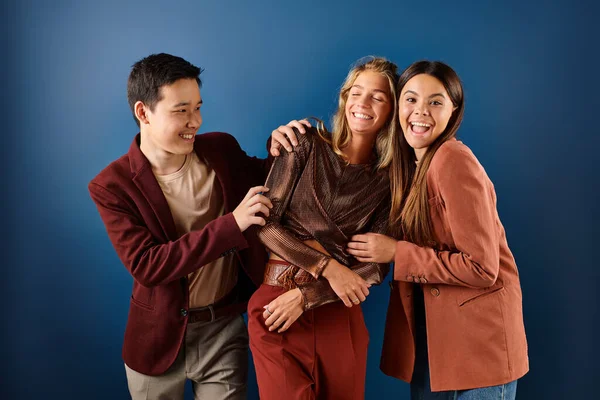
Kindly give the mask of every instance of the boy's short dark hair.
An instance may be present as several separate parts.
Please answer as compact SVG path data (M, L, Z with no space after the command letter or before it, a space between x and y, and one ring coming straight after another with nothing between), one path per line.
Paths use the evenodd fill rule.
M134 105L137 101L141 101L153 111L155 104L160 101L160 88L165 85L170 85L180 79L196 79L199 87L201 87L202 83L199 76L202 70L180 57L164 53L153 54L140 60L133 65L128 79L127 88L127 92L128 102L137 125L141 126L135 115Z

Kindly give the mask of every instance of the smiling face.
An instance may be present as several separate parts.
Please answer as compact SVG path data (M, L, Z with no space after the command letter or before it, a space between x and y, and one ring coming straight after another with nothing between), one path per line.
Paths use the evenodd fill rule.
M392 104L388 79L380 73L367 70L362 72L358 75L348 93L345 108L345 115L350 129L353 135L371 135L376 136L385 124L390 116L392 109Z
M161 86L160 91L160 100L155 105L153 110L142 104L136 107L142 107L144 118L140 119L143 136L144 149L160 156L179 155L189 154L193 149L195 135L202 123L202 118L200 110L202 101L198 84L195 79L180 79L169 85Z
M443 84L436 78L427 74L418 74L409 80L402 89L399 100L399 121L405 138L410 146L414 149L417 159L420 160L428 148L445 130L455 108Z

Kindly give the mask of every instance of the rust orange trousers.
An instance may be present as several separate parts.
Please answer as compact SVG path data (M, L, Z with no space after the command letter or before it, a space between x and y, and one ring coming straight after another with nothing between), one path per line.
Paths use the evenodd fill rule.
M360 306L347 307L340 301L305 311L297 321L284 333L269 332L264 323L264 306L286 291L284 288L262 284L251 298L248 307L248 324L251 349L255 367L261 400L355 400L364 399L367 353L369 338Z

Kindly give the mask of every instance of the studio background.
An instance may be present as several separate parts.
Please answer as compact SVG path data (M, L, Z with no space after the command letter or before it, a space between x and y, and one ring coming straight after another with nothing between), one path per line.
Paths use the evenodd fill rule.
M314 115L329 121L336 106L338 90L352 62L365 55L383 55L404 68L417 59L441 60L451 65L462 78L466 92L466 113L458 136L472 148L496 186L499 211L520 270L531 371L518 384L518 399L594 399L599 375L598 314L598 183L599 107L597 7L592 2L550 1L543 3L509 0L501 2L439 1L417 2L382 0L371 2L354 0L254 1L12 1L2 3L3 144L1 148L3 184L3 261L2 298L3 356L0 398L9 399L128 399L121 350L132 279L116 256L86 185L108 163L125 153L138 130L126 101L126 81L132 63L152 53L166 52L178 55L205 69L202 88L204 123L199 132L218 130L233 134L249 154L266 157L265 141L273 129L291 119ZM363 308L371 337L367 381L366 399L409 399L409 385L383 375L378 368L389 287L376 287ZM256 384L251 379L249 399L257 398Z

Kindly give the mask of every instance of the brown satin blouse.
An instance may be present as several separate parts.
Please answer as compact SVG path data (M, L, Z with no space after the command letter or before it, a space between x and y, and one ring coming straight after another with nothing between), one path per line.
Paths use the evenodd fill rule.
M351 255L345 251L346 245L352 235L368 232L386 233L390 206L390 189L387 169L377 171L375 164L348 164L335 153L330 145L320 138L313 127L303 135L296 132L299 142L292 152L282 151L282 155L275 158L265 185L271 189L265 195L270 199L273 205L265 226L260 229L259 238L271 252L301 269L297 274L309 274L313 277L308 282L297 284L303 294L305 309L313 308L339 299L325 278L319 277L331 257L350 268L371 284L380 284L389 270L389 264L360 263ZM329 254L325 254L306 245L303 241L315 239ZM307 280L305 275L299 282Z

